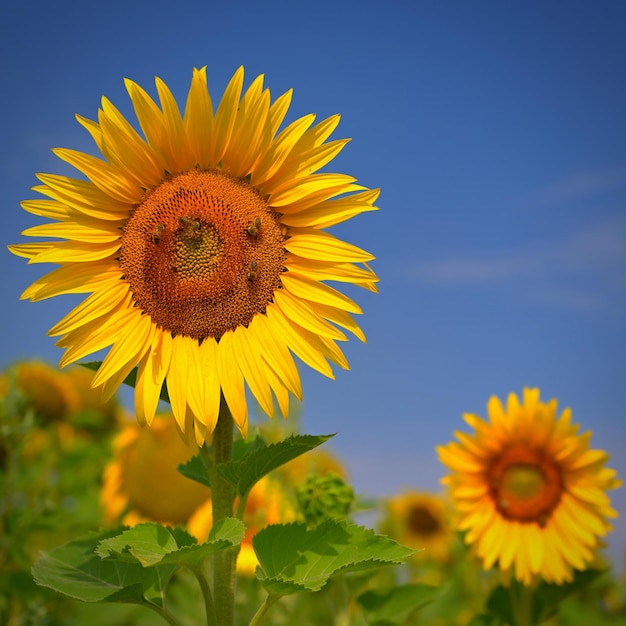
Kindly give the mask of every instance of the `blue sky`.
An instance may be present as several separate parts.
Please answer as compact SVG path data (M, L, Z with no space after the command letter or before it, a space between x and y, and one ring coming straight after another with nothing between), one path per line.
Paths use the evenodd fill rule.
M583 430L593 429L592 445L608 450L622 478L626 477L626 94L624 79L626 5L621 2L328 2L140 2L44 2L6 0L0 32L0 56L3 60L0 177L3 193L3 244L23 241L18 232L39 221L18 208L21 200L31 198L36 172L75 174L49 151L56 146L94 152L88 135L74 120L75 112L94 119L103 94L132 118L122 78L129 77L154 93L154 75L162 77L182 103L194 67L206 66L214 103L237 66L244 64L248 83L262 72L274 98L291 87L295 88L289 120L315 111L320 119L339 111L343 119L334 137L353 137L332 168L356 176L363 185L382 188L378 213L364 215L336 229L335 233L376 254L381 293L355 293L365 312L361 320L369 343L350 342L345 348L353 369L330 381L302 367L304 389L303 428L312 433L339 432L332 445L346 460L358 492L379 495L407 488L436 488L443 471L433 447L450 440L465 411L484 415L487 398L538 385L544 398L558 397L561 406L571 406ZM0 328L0 366L35 355L56 363L62 354L45 332L78 301L66 296L35 304L17 301L21 291L44 271L6 253L1 258L5 286ZM620 560L626 546L626 522L620 520L610 544ZM624 488L612 495L617 508L626 516Z

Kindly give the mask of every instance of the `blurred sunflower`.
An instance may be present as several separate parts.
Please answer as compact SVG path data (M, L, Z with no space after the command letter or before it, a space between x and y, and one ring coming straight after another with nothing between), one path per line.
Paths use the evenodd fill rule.
M464 419L475 431L473 435L455 432L458 441L437 448L439 458L452 472L442 480L449 488L459 517L458 528L467 531L465 540L482 560L485 570L497 563L500 569L528 586L537 576L557 585L572 580L574 569L583 570L592 562L600 540L611 528L607 518L617 517L606 492L621 485L615 471L604 467L609 457L604 451L589 449L590 432L578 435L578 425L571 425L571 409L565 409L557 418L557 400L541 403L538 389L524 389L522 403L515 394L509 394L506 410L497 397L492 397L487 405L489 422L474 415L465 415Z
M324 281L348 282L376 292L377 277L367 264L374 256L322 230L371 209L379 193L356 184L354 178L343 174L317 172L334 158L349 140L326 141L340 121L337 114L313 126L314 114L297 119L279 132L291 101L291 90L271 102L261 74L242 95L243 67L236 71L214 113L204 69L194 70L183 115L166 84L155 79L160 106L136 83L125 81L143 136L139 134L105 97L96 122L78 116L105 159L68 149L54 149L55 154L84 174L87 180L41 173L35 190L47 198L22 202L24 210L54 221L24 230L25 236L64 239L9 246L13 253L35 263L55 263L61 266L29 287L21 296L32 301L68 293L91 294L49 331L65 350L62 366L112 345L93 382L109 397L138 364L135 407L139 421L152 423L164 381L176 421L184 432L193 427L198 444L215 428L222 394L242 435L248 431L244 382L269 416L275 412L272 391L284 416L288 414L289 392L301 399L300 378L291 353L322 374L334 377L329 361L348 369L348 363L336 342L347 339L341 327L364 341L364 334L351 316L362 312L358 305Z
M7 384L15 384L37 416L48 422L61 421L65 420L80 408L80 397L71 380L61 372L42 361L23 361L14 365L9 371L2 374L2 382L0 386L5 396Z
M450 557L454 537L451 529L449 510L443 498L426 492L409 491L390 498L386 504L386 516L382 523L382 531L405 546L421 550L414 555L418 559L424 559L440 563L446 562Z
M177 467L199 452L194 442L185 443L177 433L174 421L158 415L149 429L132 422L117 435L113 442L113 459L105 468L100 498L105 520L109 524L120 522L127 525L134 525L143 521L153 521L173 525L185 523L199 506L204 504L211 494L207 488L185 477L177 471Z
M243 575L254 576L258 560L252 546L252 539L257 532L266 526L272 524L293 522L296 518L296 512L287 492L279 480L265 475L253 488L249 493L243 517L243 521L246 527L245 535L240 547L237 560L237 571ZM212 507L210 499L203 506L199 507L191 517L187 526L188 531L201 542L206 541L212 525Z

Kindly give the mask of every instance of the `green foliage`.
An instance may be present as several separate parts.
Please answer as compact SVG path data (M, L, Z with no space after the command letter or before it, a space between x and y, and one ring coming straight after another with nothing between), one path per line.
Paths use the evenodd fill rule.
M322 588L330 578L338 574L370 569L404 562L414 551L362 527L345 521L328 520L316 528L309 530L305 524L272 525L260 531L253 539L253 545L260 563L256 576L271 595L286 595L302 591L316 591Z
M178 465L177 470L184 476L209 488L210 488L210 479L207 467L201 455L196 455L190 459L190 460L183 464Z
M96 551L103 558L109 557L122 562L138 562L145 567L161 564L185 565L198 568L207 557L227 548L239 545L244 536L245 528L240 520L233 518L225 518L212 527L208 539L205 543L198 545L196 539L180 528L171 529L152 522L141 524L126 530L114 537L103 540L99 543Z
M104 559L95 552L100 542L110 539L119 534L119 530L90 533L45 553L33 566L33 575L37 584L50 588L65 595L87 602L111 601L116 602L144 602L162 607L165 588L177 566L170 565L164 568L144 568L138 561L126 562L120 559Z
M421 584L408 584L381 589L372 589L360 595L357 600L365 615L367 622L370 626L389 626L397 624L403 624L415 611L432 602L437 590L432 586Z
M178 471L186 477L205 486L210 488L210 478L208 470L203 457L200 455L196 455L187 462L178 466ZM238 461L254 450L265 447L266 444L263 438L257 435L255 437L247 439L239 439L234 442L233 449L233 460Z
M541 581L535 589L528 588L515 580L511 582L510 587L497 586L491 591L486 604L487 613L481 616L485 624L491 625L508 624L512 626L524 626L525 620L530 620L534 624L540 624L554 617L565 600L574 594L581 592L590 587L603 573L596 570L587 570L583 571L575 571L573 581L562 585L551 584ZM483 622L479 621L474 625L472 621L472 626L482 626Z
M294 435L280 442L269 444L257 444L247 450L239 459L235 458L230 462L217 465L216 469L221 476L236 488L237 494L241 497L245 497L257 482L272 471L284 464L317 447L335 435L314 436L310 435Z

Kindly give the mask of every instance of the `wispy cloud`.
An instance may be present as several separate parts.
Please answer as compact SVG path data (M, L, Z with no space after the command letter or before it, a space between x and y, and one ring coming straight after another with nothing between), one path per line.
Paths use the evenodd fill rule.
M564 307L577 309L624 308L626 304L626 210L618 214L605 214L584 225L549 239L535 240L502 253L489 255L477 253L455 258L443 258L421 263L413 267L413 277L421 281L451 286L455 285L476 286L482 285L499 286L512 283L534 299ZM574 179L561 181L534 196L534 202L552 202L585 193L593 195L600 190L626 181L626 172L614 172L594 173Z
M538 209L590 198L597 198L607 192L611 192L620 187L626 187L626 167L608 169L580 171L564 177L520 196L514 201L514 205L528 209Z

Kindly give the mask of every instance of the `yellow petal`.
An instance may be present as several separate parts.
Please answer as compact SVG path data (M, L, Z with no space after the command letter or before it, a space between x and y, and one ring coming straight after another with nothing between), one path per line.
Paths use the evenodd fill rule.
M288 319L312 332L338 340L346 340L346 336L341 332L317 315L315 309L304 301L291 295L287 290L277 290L274 294L274 301Z
M219 105L215 116L214 131L212 135L210 158L211 158L210 164L214 167L220 162L226 152L231 139L232 133L236 118L243 83L244 73L242 65L235 73L227 86Z
M166 384L173 413L177 423L182 432L185 432L185 428L187 408L188 371L189 365L187 352L183 344L186 338L181 335L172 338L172 347L170 363L166 377Z
M141 201L142 193L140 186L133 182L119 170L108 163L90 155L78 151L66 149L53 149L54 154L83 173L103 192L118 201L133 204Z
M273 416L274 408L272 396L263 362L257 344L249 339L248 329L242 326L238 326L233 333L233 343L232 341L233 354L248 386L259 403L268 416Z
M263 359L276 374L281 383L289 389L298 399L302 401L302 387L297 368L289 351L280 334L276 334L275 329L270 322L267 316L257 314L250 323L248 328L256 340L262 347Z
M341 263L366 262L374 259L373 255L359 248L339 239L328 233L320 231L302 229L291 236L285 243L285 248L290 252L304 258L320 261L327 261Z
M117 200L101 190L89 181L84 181L67 177L48 174L37 174L37 178L45 184L33 187L33 190L55 200L81 213L97 219L120 221L128 216L132 208L131 204Z
M108 243L120 240L120 232L117 223L113 223L112 229L98 228L95 224L91 226L83 224L78 224L74 222L54 222L51 223L34 226L24 230L21 234L25 236L36 237L45 237L62 238L81 242L94 243ZM98 225L103 225L101 221Z
M79 263L97 261L112 257L117 253L120 247L120 240L109 243L93 243L73 241L52 242L47 244L48 248L44 249L35 256L30 259L29 263Z
M331 306L342 309L350 313L360 314L362 311L360 307L345 295L326 285L310 279L293 271L282 273L281 280L283 286L295 296L314 302Z
M193 70L192 80L184 113L184 125L189 146L195 160L202 167L208 167L210 163L210 145L213 128L213 108L207 85L206 67Z
M293 353L304 362L311 367L328 377L334 380L334 375L329 365L321 352L315 346L315 342L307 340L313 335L302 329L293 326L291 322L285 317L278 307L271 305L267 307L266 313L269 325L272 331L278 336L283 337L286 344Z
M244 385L244 377L240 369L234 354L233 343L233 331L228 331L221 337L217 347L217 355L218 373L223 394L234 421L242 434L247 433L247 425L248 421L247 408Z
M117 279L113 279L101 285L99 289L87 298L78 306L65 316L47 332L49 336L56 336L65 334L77 328L108 314L119 306L125 298L128 300L129 292L129 288L126 283Z
M301 210L341 193L347 193L355 189L352 185L357 179L343 174L333 174L321 173L311 175L295 180L291 179L281 187L275 188L270 192L269 204L283 214L292 211ZM296 207L289 207L297 203L300 204Z

